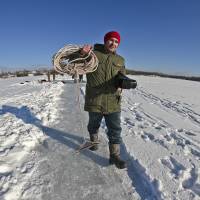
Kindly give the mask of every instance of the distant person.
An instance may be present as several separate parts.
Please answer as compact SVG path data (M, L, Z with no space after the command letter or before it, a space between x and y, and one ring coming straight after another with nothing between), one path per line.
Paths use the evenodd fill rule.
M77 76L79 77L77 79L76 75L72 75L72 79L74 79L74 83L77 83L77 81L80 82L84 81L83 80L83 75L82 74Z
M82 82L83 80L83 75L81 75L83 74L79 75L79 82Z
M94 44L94 52L98 59L99 63L97 70L91 73L86 74L87 80L86 89L85 104L84 109L89 112L89 120L87 128L92 142L98 142L98 131L103 117L104 117L108 131L107 130L107 134L109 141L109 146L110 156L109 160L110 164L115 164L117 168L123 169L127 167L126 162L120 158L120 144L122 141L121 135L121 131L122 131L120 118L121 116L121 95L122 89L116 85L115 79L119 72L122 74L125 74L125 67L124 58L117 54L116 51L119 46L120 42L120 33L112 31L105 34L104 39L104 44ZM83 56L89 53L92 47L91 45L84 45L80 52ZM90 148L90 150L94 151L98 149L98 145L95 145Z

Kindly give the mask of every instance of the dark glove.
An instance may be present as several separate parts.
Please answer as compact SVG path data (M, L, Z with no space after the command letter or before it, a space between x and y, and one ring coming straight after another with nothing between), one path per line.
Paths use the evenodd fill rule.
M119 72L118 73L115 77L115 84L116 88L129 89L133 89L137 87L137 83L136 80L128 78L128 77L123 74Z

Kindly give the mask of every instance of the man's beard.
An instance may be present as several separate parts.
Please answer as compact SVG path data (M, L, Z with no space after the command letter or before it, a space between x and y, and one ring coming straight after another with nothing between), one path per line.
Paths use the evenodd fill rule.
M108 46L108 49L113 52L116 50L117 46L112 44Z

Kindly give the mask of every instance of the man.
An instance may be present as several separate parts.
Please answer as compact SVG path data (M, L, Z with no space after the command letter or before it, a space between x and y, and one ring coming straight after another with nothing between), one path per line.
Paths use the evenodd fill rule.
M121 95L122 89L116 87L115 80L118 73L120 72L125 74L124 58L118 55L116 51L120 43L120 33L112 31L105 34L104 39L104 44L95 44L93 50L99 61L99 64L97 70L93 72L86 75L87 77L86 92L84 109L89 112L89 116L88 131L92 142L98 142L98 130L100 126L103 116L105 120L108 131L107 132L109 143L110 158L109 160L110 164L115 164L117 168L121 169L126 168L126 164L120 157L120 144L122 140L121 137L121 127L120 123L121 109ZM81 53L82 55L86 55L92 47L91 45L86 45L82 48ZM89 149L94 151L98 149L98 145L95 145Z

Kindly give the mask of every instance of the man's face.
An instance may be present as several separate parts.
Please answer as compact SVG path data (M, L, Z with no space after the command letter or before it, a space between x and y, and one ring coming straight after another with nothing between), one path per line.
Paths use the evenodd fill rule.
M119 45L118 40L115 38L110 38L110 39L106 41L105 45L106 49L110 52L115 52Z

